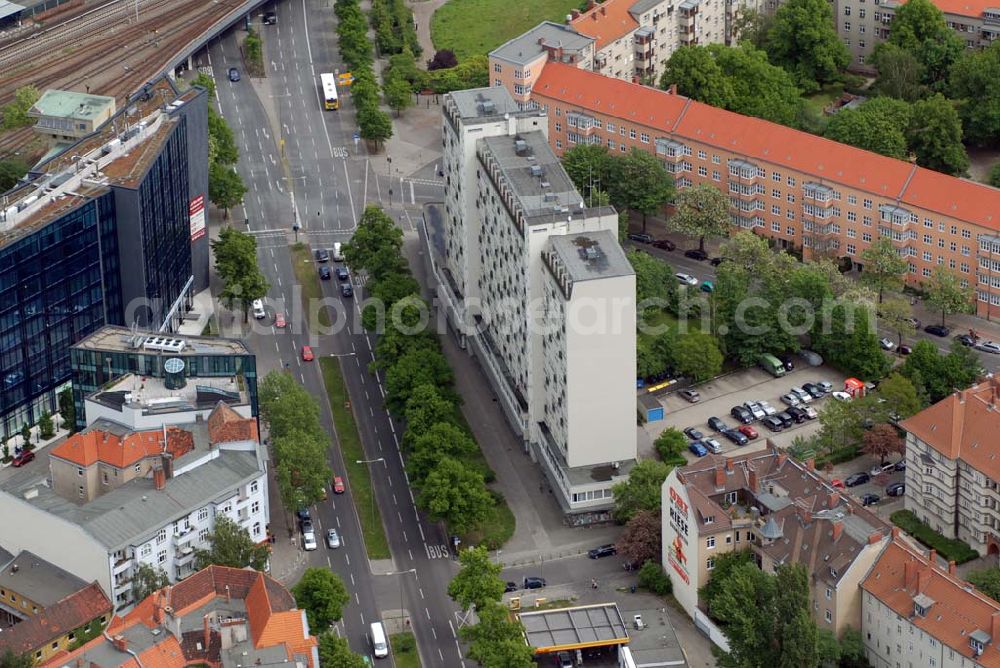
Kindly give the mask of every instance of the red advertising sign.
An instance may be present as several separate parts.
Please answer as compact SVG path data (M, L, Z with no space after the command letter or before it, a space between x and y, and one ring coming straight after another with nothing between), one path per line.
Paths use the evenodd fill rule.
M191 239L193 242L206 234L206 225L204 199L204 195L198 195L189 203L189 215Z

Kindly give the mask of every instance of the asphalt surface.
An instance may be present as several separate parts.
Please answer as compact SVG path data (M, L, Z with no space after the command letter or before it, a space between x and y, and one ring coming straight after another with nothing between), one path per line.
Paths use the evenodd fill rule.
M234 225L244 225L258 240L260 266L272 287L266 302L274 310L285 312L289 324L285 330L253 331L246 340L258 356L258 375L285 365L320 403L322 423L337 443L318 364L300 361L301 346L312 345L317 357L331 355L339 358L371 469L375 494L392 551L392 564L373 574L365 551L357 514L350 493L336 496L312 509L320 540L328 527L337 527L345 546L337 550L320 549L306 554L308 566L328 566L345 581L353 597L338 628L355 651L370 654L367 625L399 609L401 597L410 619L424 666L465 666L456 636L455 609L445 590L455 570L442 528L419 515L402 466L397 434L402 432L383 406L382 377L367 373L375 340L360 329L357 300L341 299L337 280L321 282L326 298L339 307L333 334L310 333L300 312L289 248L292 225L298 221L300 238L318 249L349 239L364 202L387 197L392 180L376 177L363 147L354 146L354 113L348 95L341 89L341 111L322 111L318 86L319 72L344 70L336 50L333 12L322 0L293 0L276 4L277 25L261 27L269 75L264 86L246 80L231 84L226 75L229 67L242 67L237 40L243 33L232 31L209 47L210 63L217 83L219 107L233 129L242 157L237 167L249 188L242 208L234 211ZM330 468L341 473L345 470L339 448L329 448ZM396 180L395 195L401 199L417 190L413 185L400 189ZM358 300L363 297L363 285L354 285Z

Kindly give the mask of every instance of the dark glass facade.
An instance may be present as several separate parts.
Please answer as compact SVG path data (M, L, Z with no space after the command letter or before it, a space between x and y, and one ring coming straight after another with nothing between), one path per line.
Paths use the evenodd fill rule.
M56 411L55 389L71 379L69 346L107 323L121 323L122 311L114 196L108 192L86 202L40 230L0 248L0 413L3 433L12 434L25 422L35 423L43 411Z

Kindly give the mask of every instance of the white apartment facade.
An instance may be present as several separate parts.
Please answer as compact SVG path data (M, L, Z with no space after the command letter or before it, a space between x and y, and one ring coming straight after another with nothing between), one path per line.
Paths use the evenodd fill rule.
M528 452L541 461L565 512L603 511L611 507L611 486L624 477L636 453L634 370L635 364L635 304L634 275L617 242L617 213L610 207L588 209L547 144L547 120L536 111L521 111L505 88L490 88L450 93L444 101L444 170L447 183L439 253L431 252L439 298L461 345L481 361L505 413ZM548 308L566 308L566 302L546 301L546 269L543 258L555 236L601 233L604 263L613 263L607 275L589 276L595 288L581 286L576 294L602 300L601 308L620 308L618 334L593 333L584 345L582 332L564 331L564 339L544 345ZM582 355L599 362L609 372L601 384L587 385ZM549 355L565 357L557 391L553 371L546 375L546 349ZM559 419L560 438L554 440L550 423ZM601 421L601 430L585 429Z

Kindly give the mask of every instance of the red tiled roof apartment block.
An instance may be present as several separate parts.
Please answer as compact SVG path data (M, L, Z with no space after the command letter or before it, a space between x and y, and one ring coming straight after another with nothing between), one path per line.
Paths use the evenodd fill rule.
M896 537L879 557L861 584L863 621L862 634L866 657L872 666L1000 667L1000 604L980 593L954 574L954 561L943 567L932 549L927 555Z
M984 316L1000 304L1000 190L967 180L959 179L756 118L723 110L665 91L601 75L563 62L549 61L536 68L528 102L522 93L520 104L533 104L547 113L549 141L558 155L576 144L600 144L619 154L635 147L658 156L681 188L697 183L710 183L730 196L733 225L773 239L779 247L801 250L805 257L821 255L849 260L854 268L864 270L859 261L863 250L879 237L889 237L909 263L908 282L915 285L927 280L939 264L951 269L966 284L975 286L978 312ZM514 85L500 76L494 79L505 87Z
M201 663L214 668L236 668L248 666L285 664L319 668L317 639L310 632L305 612L296 608L293 597L282 585L265 574L253 570L211 566L176 584L159 590L140 602L125 617L115 617L107 630L107 637L99 636L72 652L64 652L39 665L48 668L89 665L104 668L181 668Z
M819 627L839 634L848 626L858 629L861 625L861 604L858 585L890 539L890 528L879 518L833 487L814 470L813 462L799 463L769 442L766 450L727 457L710 455L693 464L672 470L662 486L662 541L663 566L672 581L674 596L691 617L704 616L699 609L698 589L708 581L719 554L749 549L762 570L771 574L780 564L803 564L809 573L810 608Z
M5 628L0 635L0 653L9 650L19 655L30 654L36 662L45 661L57 653L66 650L73 643L98 633L103 629L112 612L111 602L96 582L71 594L10 628Z
M906 431L906 484L905 507L934 529L947 537L964 540L981 553L997 554L1000 550L1000 452L996 435L1000 433L1000 378L990 378L980 384L955 393L902 422L900 426Z

